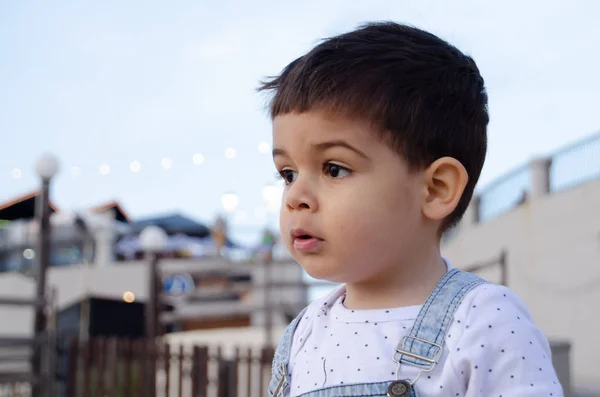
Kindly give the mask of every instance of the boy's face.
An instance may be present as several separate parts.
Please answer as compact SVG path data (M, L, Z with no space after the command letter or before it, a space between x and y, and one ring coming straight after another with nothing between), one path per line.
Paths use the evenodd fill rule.
M368 124L343 118L335 118L316 111L286 114L274 118L273 133L274 163L286 182L281 210L280 226L283 239L292 255L312 277L337 282L354 283L372 280L383 277L404 261L410 261L411 255L420 243L423 226L422 203L424 195L422 172L410 172L405 161L381 140Z

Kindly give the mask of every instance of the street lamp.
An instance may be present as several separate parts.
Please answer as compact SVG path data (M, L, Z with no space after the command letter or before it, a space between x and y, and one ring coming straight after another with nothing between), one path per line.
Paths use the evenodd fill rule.
M46 318L45 314L46 302L46 275L50 260L51 238L50 211L50 185L52 178L59 172L59 163L57 158L51 154L45 154L40 156L35 166L35 170L41 180L41 191L38 200L37 215L40 227L39 231L36 279L37 280L36 291L36 299L37 303L35 308L34 323L34 333L35 339L31 365L32 373L36 380L33 385L32 394L33 397L40 397L43 393L41 380L42 374L43 346L48 344L42 344L40 340L46 331Z
M148 300L145 308L146 326L146 336L154 345L158 332L158 291L159 287L158 278L158 269L159 254L164 251L168 237L165 231L161 228L157 226L151 225L142 230L139 237L141 247L146 254L150 257L150 267L148 270ZM144 386L148 389L146 395L151 396L155 395L156 380L155 378L156 370L153 363L147 362L147 369L148 379Z
M167 242L167 234L163 229L157 226L151 225L142 230L139 237L141 248L151 259L149 271L148 286L149 295L146 307L146 336L150 339L154 339L157 335L157 307L158 299L157 295L158 291L158 275L157 268L159 257L159 253L163 251Z

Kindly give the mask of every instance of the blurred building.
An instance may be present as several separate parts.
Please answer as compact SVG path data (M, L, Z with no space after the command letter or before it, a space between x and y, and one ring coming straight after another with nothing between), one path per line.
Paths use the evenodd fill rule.
M118 313L134 321L128 328L134 337L143 329L143 312L140 308L148 299L149 260L144 258L138 235L144 227L151 225L161 226L168 234L167 246L161 255L160 272L165 281L163 294L165 331L180 331L253 326L261 327L265 324L264 307L265 266L259 263L257 256L261 251L257 232L257 247L240 246L227 237L220 256L208 226L180 214L174 214L133 221L117 203L109 203L78 213L62 213L54 205L50 221L53 227L51 261L48 273L48 289L55 289L59 328L63 333L85 337L97 335L101 332L116 336L122 332L101 324L109 319L104 308L111 306ZM0 206L0 286L3 296L20 297L32 297L35 289L32 269L35 262L38 228L35 218L35 192ZM278 255L273 273L272 282L288 284L272 288L270 299L277 303L273 306L273 327L285 325L289 317L300 311L307 303L307 291L301 285L291 286L302 282L302 269L291 259ZM33 310L21 307L0 307L0 317L12 320L0 322L0 335L27 335L32 332Z
M589 391L590 395L600 395L600 372L597 367L597 359L600 355L600 346L596 343L600 324L600 222L600 135L595 135L544 158L536 158L528 164L513 171L479 192L473 200L462 223L444 237L442 252L459 268L491 260L506 251L507 283L525 302L532 312L534 319L554 344L569 343L571 347L571 375L573 387L582 393ZM500 267L491 267L481 275L492 281L500 281Z

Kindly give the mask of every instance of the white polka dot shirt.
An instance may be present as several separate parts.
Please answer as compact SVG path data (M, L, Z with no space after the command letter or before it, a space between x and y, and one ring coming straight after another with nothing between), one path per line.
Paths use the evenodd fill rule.
M563 396L562 390L552 364L549 344L543 333L534 325L525 304L508 288L491 284L485 284L474 288L464 299L447 334L443 353L439 363L431 372L423 372L414 386L420 396L529 396ZM408 334L422 306L416 306L377 310L350 310L344 307L345 288L341 287L328 296L315 301L309 306L294 335L289 365L290 397L330 386L389 381L397 379L413 379L418 375L419 369L406 365L400 366L400 374L392 357L398 342Z

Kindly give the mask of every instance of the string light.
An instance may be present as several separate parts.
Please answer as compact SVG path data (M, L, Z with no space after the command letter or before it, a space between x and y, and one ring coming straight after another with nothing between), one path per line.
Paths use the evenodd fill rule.
M173 162L171 158L165 157L161 159L161 165L165 170L169 170L172 168L173 164Z
M196 165L200 165L204 163L205 159L205 157L200 153L195 153L192 158L193 163Z
M130 170L134 173L139 173L141 170L141 163L137 161L132 161L130 165Z
M236 157L237 153L236 149L230 147L225 150L225 157L228 159L232 159Z
M123 301L127 303L133 303L135 300L135 295L133 292L129 291L125 291L123 294Z
M261 154L265 154L269 153L270 149L270 145L268 142L264 141L262 142L260 142L258 146L258 150Z
M35 251L32 249L28 248L23 251L23 257L26 259L31 260L35 258Z
M109 165L105 164L103 164L99 167L99 171L102 176L105 176L109 174L111 170Z
M76 178L81 177L84 172L86 171L85 168L78 165L69 166L69 173L71 177ZM193 153L191 159L194 165L198 166L204 164L206 161L206 156L199 152ZM174 162L173 158L165 156L165 157L160 158L161 167L165 170L171 170L174 166ZM107 163L101 163L96 171L102 176L106 176L112 173L112 167ZM270 143L266 141L262 141L258 143L257 148L258 152L262 154L266 154L270 153L271 147ZM237 157L237 149L233 147L227 147L224 152L225 159L231 160ZM129 163L129 168L132 173L139 173L142 169L142 165L140 161L134 160ZM21 169L15 166L10 172L11 177L14 179L23 179L23 173Z

